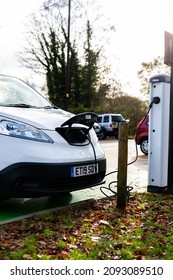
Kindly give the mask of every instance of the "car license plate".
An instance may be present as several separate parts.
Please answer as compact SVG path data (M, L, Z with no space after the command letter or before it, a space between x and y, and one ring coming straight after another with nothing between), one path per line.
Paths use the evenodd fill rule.
M113 128L117 128L118 126L118 124L117 123L113 123L112 126Z
M90 175L98 173L98 164L90 164L92 165L87 165L77 166L71 167L71 177L77 177Z

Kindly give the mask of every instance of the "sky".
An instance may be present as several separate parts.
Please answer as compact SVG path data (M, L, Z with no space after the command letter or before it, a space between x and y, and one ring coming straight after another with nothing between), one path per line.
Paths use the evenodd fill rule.
M139 92L139 83L137 80L137 72L140 68L143 61L147 62L152 61L153 58L159 56L164 56L164 30L173 33L173 19L172 12L173 4L172 0L97 0L104 12L105 16L115 28L117 32L112 32L109 45L106 47L107 61L112 65L112 73L118 69L118 74L124 83L129 85L127 89L130 92ZM23 23L30 14L38 12L43 0L0 0L0 57L0 73L14 75L24 79L26 78L26 73L19 65L14 55L15 51L19 50L22 46L25 27ZM73 0L71 0L71 10L73 7Z
M25 73L19 66L15 53L19 50L24 46L24 39L23 41L25 29L24 23L27 17L33 13L39 11L40 4L44 1L40 0L11 0L3 1L5 0L0 0L0 58L0 73L18 76L22 77Z

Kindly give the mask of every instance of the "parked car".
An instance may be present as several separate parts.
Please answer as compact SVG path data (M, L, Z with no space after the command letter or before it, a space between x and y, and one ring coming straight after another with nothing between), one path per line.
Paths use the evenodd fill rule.
M98 123L94 123L93 126L95 132L98 138L99 138L100 133L101 131L101 127Z
M121 114L100 114L97 119L97 121L100 125L102 129L103 139L106 139L108 135L109 136L116 136L114 137L118 138L118 131L119 123L125 120Z
M136 136L135 138L137 145L140 145L140 148L142 152L146 155L148 155L148 131L149 119L149 115L148 115L143 118L142 119L138 124L136 128Z
M0 198L23 197L35 197L51 195L67 192L90 187L99 184L103 180L106 170L106 162L105 155L94 132L93 125L96 120L97 115L93 113L84 113L76 115L63 110L53 105L35 90L21 80L14 77L4 75L0 75L0 152L1 156L0 163Z
M105 136L104 130L98 123L94 123L93 127L97 136L99 140L103 140Z

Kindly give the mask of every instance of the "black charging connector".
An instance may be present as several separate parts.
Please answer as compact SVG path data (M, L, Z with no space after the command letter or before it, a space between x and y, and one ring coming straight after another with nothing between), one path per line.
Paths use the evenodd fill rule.
M156 96L155 98L154 96L149 106L150 109L153 105L154 104L159 104L160 102L160 97Z
M157 96L153 98L153 103L155 104L159 104L160 102L160 97Z

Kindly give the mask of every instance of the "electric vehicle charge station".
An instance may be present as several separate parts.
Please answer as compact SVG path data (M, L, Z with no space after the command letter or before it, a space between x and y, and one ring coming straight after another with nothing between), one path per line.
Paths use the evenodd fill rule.
M170 77L167 75L163 75L159 74L150 78L150 102L149 125L149 142L148 165L148 192L161 192L164 190L168 191L169 187L168 185L169 171L168 173L169 167L169 133L170 111Z
M156 75L150 78L150 102L149 125L149 142L148 165L148 191L158 193L162 192L173 193L173 35L165 31L165 46L164 63L171 67L171 76L164 74Z

